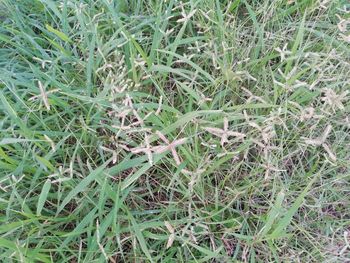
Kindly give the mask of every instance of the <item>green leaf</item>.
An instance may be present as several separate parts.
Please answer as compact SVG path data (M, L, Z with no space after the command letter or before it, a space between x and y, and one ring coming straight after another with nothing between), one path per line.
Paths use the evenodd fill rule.
M35 157L42 166L44 166L44 168L48 168L51 172L54 172L55 170L54 166L51 164L49 160L45 159L45 158L35 154Z
M46 25L46 29L50 32L54 33L57 36L62 40L66 42L70 42L68 43L72 42L68 36L62 32L56 29L55 29L49 25L47 23Z
M47 199L47 197L51 187L51 181L52 180L48 179L43 186L42 190L39 197L37 207L37 215L41 215L41 212Z
M149 260L150 262L154 262L150 253L147 247L147 245L141 230L140 226L139 226L134 218L130 212L128 210L128 214L129 218L130 219L133 226L133 228L135 232L135 234L140 245L142 250Z
M313 176L313 177L309 183L296 199L292 206L289 209L284 215L284 217L280 220L279 220L278 224L274 230L269 237L270 238L278 238L281 236L285 235L285 230L287 227L291 222L293 218L293 217L301 206L304 201L304 199L311 187L314 183L318 177L319 172L318 174L314 175ZM317 166L318 162L316 162L312 169L308 174L312 174L312 172Z
M275 203L268 214L266 222L259 235L262 238L269 232L278 216L281 211L282 205L282 203L285 197L285 195L284 191L282 191L278 193Z
M26 137L31 137L32 133L32 131L28 129L24 122L23 121L17 114L4 95L2 90L0 90L0 99L3 106L6 111L11 118L21 129Z
M25 142L35 142L33 141L37 142L42 140L31 140L27 139L15 138L3 138L0 142L0 146L9 144L13 144Z
M92 171L89 175L79 182L79 183L74 189L70 191L64 199L60 206L58 207L57 214L61 212L68 203L77 195L85 190L87 186L99 176L110 162L112 160L109 160L104 163L104 164L100 166L96 169Z
M35 249L27 250L14 242L4 238L0 237L0 248L6 248L12 250L16 252L20 252L21 254L19 258L22 257L21 260L23 262L50 262L49 257L43 254L37 252ZM8 261L11 262L13 261Z

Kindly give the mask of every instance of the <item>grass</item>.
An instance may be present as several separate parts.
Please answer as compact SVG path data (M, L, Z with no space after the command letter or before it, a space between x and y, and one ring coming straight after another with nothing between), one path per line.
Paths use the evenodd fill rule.
M0 254L1 262L347 262L350 258L350 205L349 201L350 165L350 80L349 4L345 1L311 0L290 1L220 0L151 1L139 0L102 1L2 0L0 6Z

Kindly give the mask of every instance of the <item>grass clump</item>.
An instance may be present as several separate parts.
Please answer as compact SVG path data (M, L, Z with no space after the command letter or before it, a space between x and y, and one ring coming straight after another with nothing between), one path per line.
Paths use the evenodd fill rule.
M344 1L311 0L295 1L202 0L134 1L76 1L31 1L3 0L0 4L0 151L0 255L2 262L326 262L346 262L350 257L349 235L350 117L349 90L350 54L349 5Z

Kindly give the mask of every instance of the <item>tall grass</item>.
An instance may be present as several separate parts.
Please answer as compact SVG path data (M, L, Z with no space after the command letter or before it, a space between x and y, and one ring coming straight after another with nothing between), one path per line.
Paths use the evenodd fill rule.
M1 262L347 262L350 257L350 208L349 199L350 135L349 74L350 70L349 9L348 1L311 0L291 1L205 0L167 1L122 0L118 1L38 0L1 0L0 5L0 251Z

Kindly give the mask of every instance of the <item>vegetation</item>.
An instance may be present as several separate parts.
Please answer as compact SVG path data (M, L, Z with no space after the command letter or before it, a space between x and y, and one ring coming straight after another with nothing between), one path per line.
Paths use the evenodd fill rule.
M348 1L333 0L161 0L0 0L0 251L0 262L347 262L350 258L350 132L350 78L350 7Z

